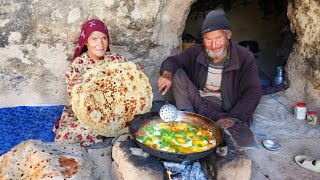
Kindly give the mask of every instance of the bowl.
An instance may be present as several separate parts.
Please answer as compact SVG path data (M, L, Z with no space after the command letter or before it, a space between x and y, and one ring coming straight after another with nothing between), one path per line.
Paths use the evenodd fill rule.
M264 139L262 143L264 147L269 150L274 151L278 150L282 147L281 146L278 142L272 140L266 139L265 141Z

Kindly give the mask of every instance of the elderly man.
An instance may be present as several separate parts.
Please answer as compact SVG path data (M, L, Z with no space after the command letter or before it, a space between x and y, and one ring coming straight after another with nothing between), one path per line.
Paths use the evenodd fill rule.
M164 96L171 87L177 109L181 110L194 112L207 117L217 122L223 128L228 130L233 138L239 146L249 146L253 141L253 134L249 127L252 121L252 116L260 100L262 93L254 55L248 49L236 44L231 41L232 34L230 25L222 9L210 11L204 21L202 27L203 44L195 44L180 54L169 57L163 61L160 71L161 76L158 81L158 89Z

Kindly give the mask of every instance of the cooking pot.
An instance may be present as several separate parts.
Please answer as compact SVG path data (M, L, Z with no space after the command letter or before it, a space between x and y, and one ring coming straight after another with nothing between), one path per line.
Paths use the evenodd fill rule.
M176 153L159 150L154 149L136 140L136 133L148 123L151 122L164 122L159 116L159 114L155 112L144 114L136 117L130 124L129 130L131 135L135 140L139 147L143 149L146 152L154 156L159 158L164 159L175 162L192 161L200 159L205 157L209 155L213 152L215 148L223 142L223 138L224 134L222 128L215 122L206 117L202 116L198 114L182 111L178 111L178 115L176 121L182 121L190 125L204 129L210 130L215 136L217 145L210 149L202 152L192 153Z

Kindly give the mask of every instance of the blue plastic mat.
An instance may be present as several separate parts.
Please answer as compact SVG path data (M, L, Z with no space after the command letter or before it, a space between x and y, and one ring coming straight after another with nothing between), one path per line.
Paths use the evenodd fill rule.
M37 139L41 140L45 142L51 142L54 140L55 134L52 130L54 125L56 121L61 115L64 106L24 106L5 108L0 108L0 156L10 150L15 146L24 141L30 139Z

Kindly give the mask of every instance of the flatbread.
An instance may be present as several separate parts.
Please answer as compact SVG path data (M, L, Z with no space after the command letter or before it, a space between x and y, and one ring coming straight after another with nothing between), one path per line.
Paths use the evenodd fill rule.
M92 159L87 153L85 149L77 145L60 142L43 142L39 140L34 140L32 139L21 143L5 154L0 157L0 179L3 180L16 179L33 180L72 179L83 180L98 179L98 170L96 165Z
M141 70L137 70L136 65L132 62L127 62L123 63L109 63L98 66L90 70L83 75L82 83L73 86L71 104L72 102L72 109L83 126L91 130L96 134L108 137L115 137L128 131L129 124L137 114L143 114L149 112L152 106L153 95L151 86L146 75Z

